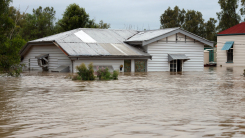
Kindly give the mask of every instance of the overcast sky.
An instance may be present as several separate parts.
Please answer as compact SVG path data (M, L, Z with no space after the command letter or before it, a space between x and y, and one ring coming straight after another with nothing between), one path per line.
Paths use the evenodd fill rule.
M125 26L132 26L134 30L135 28L140 30L145 29L160 29L160 17L163 12L169 7L173 9L176 5L182 9L189 10L193 10L200 11L203 15L206 22L210 18L217 18L216 13L220 11L220 7L217 0L13 0L12 6L16 7L20 7L20 10L23 11L29 6L27 12L32 14L32 10L38 8L39 6L46 7L54 7L56 14L56 19L61 19L64 12L66 8L69 4L76 3L81 7L85 8L86 12L90 15L90 18L95 19L97 23L101 20L107 23L111 23L111 28L116 29L125 29Z

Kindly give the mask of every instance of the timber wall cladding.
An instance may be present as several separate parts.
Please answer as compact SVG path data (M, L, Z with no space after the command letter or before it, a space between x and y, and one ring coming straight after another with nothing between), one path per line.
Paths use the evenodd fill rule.
M152 56L152 60L148 59L148 71L169 71L168 54L184 54L191 59L183 63L183 71L203 71L204 61L204 44L203 44L199 42L194 42L194 39L187 37L186 42L185 41L185 35L179 34L177 34L177 38L178 40L176 42L176 35L171 36L158 41L148 45L148 53Z
M76 67L77 66L81 65L83 63L87 66L91 63L93 63L93 66L101 66L99 65L103 66L101 65L109 66L113 66L114 70L120 70L120 65L123 65L123 67L122 71L124 72L124 60L108 60L110 59L106 60L92 60L86 59L83 59L79 60L75 60L73 64L73 68L74 70L72 71L77 72Z
M225 67L241 66L245 66L245 35L234 35L230 36L218 36L217 39L217 66L219 66L221 65ZM221 50L224 45L226 41L234 41L233 50L233 63L226 63L227 61L227 57L226 50Z
M57 46L53 45L42 45L38 46L32 46L29 51L28 51L24 57L23 61L21 62L24 63L28 68L29 64L29 59L31 59L30 66L31 69L38 70L40 69L41 70L42 68L38 66L37 59L34 57L42 54L49 54L49 69L52 69L56 68L61 65L66 65L71 66L71 61Z

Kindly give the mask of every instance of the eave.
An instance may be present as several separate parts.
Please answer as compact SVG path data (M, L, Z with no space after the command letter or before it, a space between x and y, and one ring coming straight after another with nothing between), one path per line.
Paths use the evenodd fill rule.
M132 55L101 55L97 56L96 54L96 56L88 55L76 55L72 56L68 56L69 58L73 60L84 59L152 59L152 56L148 55L150 56L146 56Z
M157 41L170 36L174 35L178 33L180 33L192 38L193 39L198 41L202 43L213 47L214 43L213 41L210 41L194 34L185 30L181 29L182 28L178 28L174 30L165 34L160 35L156 37L146 40L136 41L127 41L127 40L123 42L133 45L137 44L141 44L141 46L144 46Z
M245 33L236 33L234 34L217 34L217 36L226 36L239 35L245 35Z
M22 56L29 50L31 46L38 45L54 45L58 47L58 48L62 50L62 52L68 56L70 55L61 47L60 47L58 43L57 44L54 40L52 41L43 41L31 42L27 42L25 46L23 46L23 47L20 51L19 53L21 57Z

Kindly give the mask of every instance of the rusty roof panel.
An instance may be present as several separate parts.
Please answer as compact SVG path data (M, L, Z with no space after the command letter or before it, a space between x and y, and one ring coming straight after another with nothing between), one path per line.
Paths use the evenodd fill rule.
M97 44L88 43L87 45L92 49L97 52L98 55L111 55L108 51L104 49L101 45Z
M99 55L85 43L61 43L63 49L68 53L70 54L68 55Z
M99 44L112 55L126 55L124 54L113 46L113 45L107 43L103 44Z
M127 47L129 46L122 44L112 44L119 49L124 53L127 55L140 55L138 54L131 49Z

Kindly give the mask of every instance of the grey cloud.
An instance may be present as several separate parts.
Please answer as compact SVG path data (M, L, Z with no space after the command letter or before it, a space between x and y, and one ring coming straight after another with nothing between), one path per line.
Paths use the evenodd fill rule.
M31 13L33 8L37 8L40 6L44 7L51 6L56 10L56 18L58 19L62 18L62 15L69 4L76 3L83 7L89 14L92 19L96 19L96 23L102 20L107 23L111 23L111 28L116 29L123 29L127 25L132 25L135 29L140 28L144 28L148 29L148 25L152 29L158 29L160 26L160 16L168 7L172 8L177 5L182 9L183 8L186 10L196 10L202 12L203 16L206 22L210 18L216 18L216 12L220 12L220 8L218 4L218 0L102 0L43 0L13 0L13 6L18 7L20 6L21 10L24 11L28 5L29 6L28 13Z

